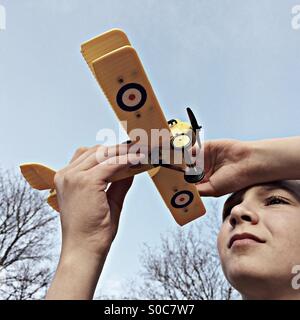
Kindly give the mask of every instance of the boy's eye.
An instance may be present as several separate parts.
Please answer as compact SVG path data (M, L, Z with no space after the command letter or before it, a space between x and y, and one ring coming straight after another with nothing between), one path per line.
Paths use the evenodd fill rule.
M265 205L267 206L272 205L285 204L289 204L289 203L288 199L286 199L280 196L270 196L272 197L268 197L265 201ZM223 223L231 213L233 206L229 206L231 207L227 207L225 211L224 209L223 216Z
M267 206L269 205L284 204L288 204L289 202L285 199L281 197L277 196L272 196L268 198L267 198L265 202Z

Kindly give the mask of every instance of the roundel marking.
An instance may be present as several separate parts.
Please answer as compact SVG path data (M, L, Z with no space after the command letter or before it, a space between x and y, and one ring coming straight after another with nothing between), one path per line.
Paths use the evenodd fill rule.
M184 208L191 204L194 198L194 197L193 193L187 190L183 190L176 193L174 195L171 200L171 205L175 208Z
M126 111L131 112L136 111L143 107L147 99L147 93L144 87L139 84L135 83L130 83L125 85L119 90L119 91L116 98L118 106L123 110Z

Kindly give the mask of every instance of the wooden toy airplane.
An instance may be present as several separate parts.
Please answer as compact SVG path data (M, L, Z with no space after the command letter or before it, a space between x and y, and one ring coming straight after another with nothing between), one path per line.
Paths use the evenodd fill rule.
M191 109L187 109L188 114L191 124L175 119L167 121L163 113L139 58L135 50L131 45L125 33L118 29L113 29L81 45L81 51L84 58L110 103L119 120L126 121L126 129L130 138L132 130L138 128L144 129L150 138L152 129L166 129L170 132L169 141L172 150L186 150L190 148L196 143L201 147L199 132L200 128ZM116 174L110 181L113 182L142 172L147 171L177 223L182 226L203 215L206 211L198 192L194 183L201 181L204 176L204 172L185 162L176 166L171 163L166 163L161 157L158 164L147 164L128 169L120 174ZM22 174L32 187L39 190L51 190L47 203L59 213L59 206L57 200L54 182L55 171L43 165L34 163L20 165ZM197 170L192 174L188 174L189 171Z

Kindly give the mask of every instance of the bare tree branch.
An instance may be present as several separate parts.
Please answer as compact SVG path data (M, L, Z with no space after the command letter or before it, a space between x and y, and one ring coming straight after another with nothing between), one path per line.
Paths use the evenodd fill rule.
M227 300L235 298L239 298L239 294L230 286L224 277L222 272L218 255L216 248L216 239L220 225L220 210L217 203L212 202L210 211L206 216L205 221L203 218L196 222L189 228L180 228L161 237L160 247L152 248L145 244L141 257L142 268L139 280L131 282L129 291L127 298L150 299L170 299L174 300L178 299L189 300Z
M49 267L49 262L51 258L51 246L54 227L53 223L57 216L47 205L44 198L37 192L31 189L24 179L18 174L8 171L0 170L0 299L35 299L42 298L53 274Z

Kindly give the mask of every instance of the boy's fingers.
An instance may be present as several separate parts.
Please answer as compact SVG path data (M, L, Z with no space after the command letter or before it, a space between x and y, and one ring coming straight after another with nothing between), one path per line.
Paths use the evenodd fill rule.
M72 157L69 163L72 163L77 159L84 153L89 149L86 147L81 147L79 148L78 148Z
M136 154L137 150L132 148L132 150L127 146L129 145L121 144L120 145L110 146L101 146L95 151L96 152L91 154L86 158L78 165L76 169L80 171L87 170L91 169L100 163L102 163L112 158L129 154L132 152L131 154ZM144 151L143 148L142 150L138 150L140 151Z
M92 168L89 172L98 180L96 181L109 181L114 175L120 171L125 168L139 163L145 158L145 154L126 154L119 156L110 158Z
M103 146L97 150L96 155L96 156L98 163L101 163L113 157L115 157L125 155L130 152L129 146L125 144L118 144L120 145L110 146L106 146L108 147Z
M74 168L84 161L87 158L92 154L96 152L96 151L99 147L99 145L96 145L92 147L86 149L85 152L81 153L69 166L69 168ZM80 152L81 151L77 152L80 153Z
M202 183L196 184L197 191L199 192L200 196L215 196L216 193L210 182L204 182L206 183Z
M69 170L74 168L92 153L95 151L98 146L95 146L91 148L83 147L81 147L77 149L72 158L67 166L60 170L60 173L64 173L69 171Z

